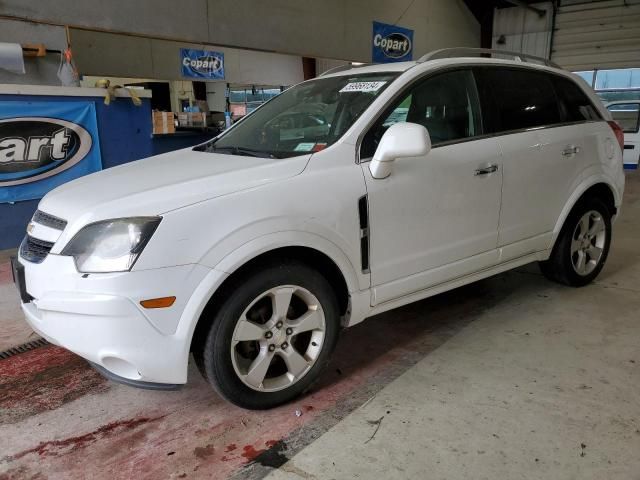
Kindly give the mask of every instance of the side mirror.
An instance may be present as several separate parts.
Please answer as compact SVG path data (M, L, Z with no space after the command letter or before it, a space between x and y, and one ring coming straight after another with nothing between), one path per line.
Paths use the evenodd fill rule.
M397 159L411 157L424 156L428 154L431 148L431 143L429 135L426 128L421 125L413 123L402 122L393 125L385 132L376 150L369 167L373 178L380 179L388 177L391 172L392 163Z

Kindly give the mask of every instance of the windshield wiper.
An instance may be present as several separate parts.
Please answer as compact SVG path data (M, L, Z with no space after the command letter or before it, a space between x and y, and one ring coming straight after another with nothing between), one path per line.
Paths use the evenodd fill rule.
M208 150L211 152L222 152L229 153L233 155L245 155L254 157L269 158L277 158L275 155L269 152L240 147L234 146L223 147L219 147L211 146Z

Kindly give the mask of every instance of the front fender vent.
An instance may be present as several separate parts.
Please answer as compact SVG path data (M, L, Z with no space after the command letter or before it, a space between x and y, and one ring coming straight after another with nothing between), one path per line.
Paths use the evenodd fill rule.
M359 224L360 230L361 265L362 273L369 273L369 238L370 230L369 226L368 203L368 199L367 195L363 195L358 201Z

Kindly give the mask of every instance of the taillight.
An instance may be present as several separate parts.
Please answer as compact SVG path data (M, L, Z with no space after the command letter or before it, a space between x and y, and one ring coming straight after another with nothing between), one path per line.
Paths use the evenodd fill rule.
M610 120L612 121L608 121L609 126L611 127L616 138L619 144L621 151L625 150L624 149L624 133L622 128L616 121Z

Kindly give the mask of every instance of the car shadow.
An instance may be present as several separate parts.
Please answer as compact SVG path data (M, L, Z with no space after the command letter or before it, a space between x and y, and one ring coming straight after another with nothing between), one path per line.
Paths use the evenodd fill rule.
M384 386L458 333L485 312L506 301L517 292L526 289L543 288L548 282L539 273L534 263L522 270L503 273L372 317L359 324L344 330L327 369L314 389L327 388L345 376L357 375L368 369L377 370L379 374L375 381Z

